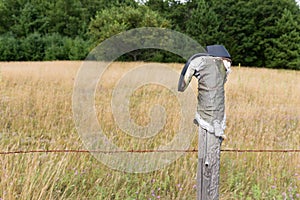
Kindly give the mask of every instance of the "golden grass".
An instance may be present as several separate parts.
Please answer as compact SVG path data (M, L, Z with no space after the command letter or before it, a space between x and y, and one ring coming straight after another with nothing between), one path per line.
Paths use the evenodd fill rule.
M109 169L89 154L42 154L1 155L0 184L0 198L7 199L152 199L189 199L195 199L196 193L194 186L196 182L197 155L192 153L182 157L169 166L161 170L145 174L129 174ZM72 111L72 96L74 80L82 62L30 62L0 63L1 76L0 89L0 151L47 149L85 149L75 128ZM252 68L234 68L226 85L227 134L228 138L222 145L222 149L300 149L300 72ZM224 153L221 157L220 199L300 199L300 153ZM113 87L123 74L143 63L114 63L105 73L96 93L96 106L100 123L108 138L125 149L144 148L152 149L169 141L175 135L178 128L178 115L179 105L172 93L160 86L146 86L138 89L132 96L130 105L132 118L140 125L145 125L150 122L147 113L149 106L157 103L164 106L167 114L165 129L153 138L140 140L124 134L114 123L110 105ZM182 64L167 64L171 67L180 72ZM197 148L197 140L193 140L191 148ZM194 79L192 86L196 93L196 83Z

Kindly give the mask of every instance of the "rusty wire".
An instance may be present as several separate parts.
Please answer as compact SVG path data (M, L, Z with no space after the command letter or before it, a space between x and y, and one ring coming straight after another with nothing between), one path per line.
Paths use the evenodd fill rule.
M171 152L178 153L195 153L199 151L197 149L179 150L119 150L115 151L91 150L92 151L86 150L75 150L69 149L61 150L57 149L59 150L28 150L8 151L0 151L0 155L19 154L23 154L44 153L100 153L107 154L128 153L151 153L155 152L162 153L173 153ZM265 150L259 149L221 149L222 152L243 153L300 153L300 149L263 149Z

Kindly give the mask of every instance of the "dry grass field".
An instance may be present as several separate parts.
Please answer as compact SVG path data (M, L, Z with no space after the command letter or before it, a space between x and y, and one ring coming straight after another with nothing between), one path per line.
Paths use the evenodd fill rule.
M159 199L170 200L195 199L196 195L195 185L196 181L197 153L189 153L163 169L149 173L135 174L112 170L101 163L88 153L35 153L31 154L0 155L0 200L29 199L99 199L107 200L111 199L130 200ZM0 63L0 151L71 149L85 149L75 127L72 110L72 97L74 81L81 62L4 62ZM300 149L300 71L277 70L254 68L234 67L226 85L227 138L222 145L222 149ZM271 199L300 199L300 153L239 153L221 152L220 200L236 199ZM108 138L118 145L130 149L138 147L155 149L157 144L164 144L174 136L178 125L178 103L175 97L164 88L150 85L139 89L132 95L130 105L132 118L140 125L145 125L150 121L146 111L149 105L158 103L165 107L167 115L165 127L157 136L140 141L121 132L114 123L110 104L114 85L129 70L142 64L140 63L113 63L105 73L96 93L96 107L99 121ZM166 64L179 72L183 64ZM196 137L190 148L198 149ZM197 93L196 83L194 80L192 86Z

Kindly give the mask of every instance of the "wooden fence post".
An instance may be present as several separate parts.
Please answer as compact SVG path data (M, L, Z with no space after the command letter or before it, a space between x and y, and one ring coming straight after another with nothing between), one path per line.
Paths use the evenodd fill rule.
M198 104L197 111L194 122L199 126L198 145L198 158L197 181L197 200L219 200L220 152L221 144L224 137L224 132L226 125L224 85L230 72L231 62L231 56L223 45L211 45L206 47L207 51L207 54L199 53L192 56L186 63L182 71L179 79L178 90L182 92L186 89L192 78L194 75L198 80Z
M216 137L213 133L209 133L208 131L204 129L199 126L198 145L198 159L197 182L197 200L219 200L219 184L220 162L220 151L222 140L221 138Z

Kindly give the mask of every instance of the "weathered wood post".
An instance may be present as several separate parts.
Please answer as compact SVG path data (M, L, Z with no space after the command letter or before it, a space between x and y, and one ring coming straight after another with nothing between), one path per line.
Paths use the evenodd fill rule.
M229 53L222 45L213 45L211 46L207 46L207 53L202 53L192 56L185 65L182 71L179 82L178 90L184 92L194 75L198 80L198 106L194 122L199 126L198 145L198 158L197 181L197 200L219 200L219 183L220 161L220 154L221 144L224 137L225 123L226 119L225 112L225 100L224 85L226 81L227 75L230 72L231 60Z
M220 154L221 140L213 135L200 127L199 130L199 140L198 144L199 148L198 155L198 159L197 182L197 194L198 200L214 200L219 199L219 181L220 159Z

